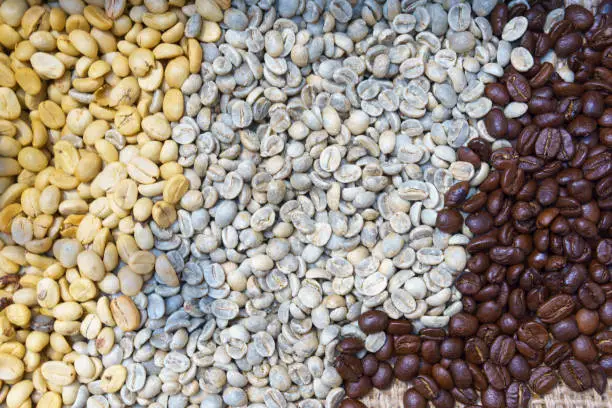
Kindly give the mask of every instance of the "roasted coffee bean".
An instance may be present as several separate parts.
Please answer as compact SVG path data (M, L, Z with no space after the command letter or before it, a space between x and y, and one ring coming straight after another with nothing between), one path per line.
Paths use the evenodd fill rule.
M505 390L509 385L511 381L510 375L506 367L495 364L489 361L486 361L483 366L483 370L491 387L495 388L499 390Z
M486 97L490 99L494 104L498 105L503 106L507 105L510 101L510 96L505 86L499 83L490 83L485 86L485 93Z
M575 26L573 24L570 20L560 20L553 24L550 31L550 35L552 40L556 43L559 38L564 35L572 32L575 30Z
M538 308L537 315L544 323L555 323L560 321L571 314L575 306L575 303L572 297L568 295L560 294L551 298Z
M589 335L593 335L597 330L599 326L600 321L598 312L594 310L584 308L579 310L576 314L576 320L579 330L581 334Z
M539 57L543 57L549 50L553 44L552 38L548 34L544 33L540 33L536 38L536 40L534 52L534 56Z
M560 97L580 97L584 92L584 85L571 82L557 81L552 84L554 94Z
M445 204L450 207L454 207L458 206L462 204L466 198L469 192L470 187L468 181L462 181L455 184L449 188L445 195Z
M606 330L595 335L594 340L596 346L599 351L604 354L612 354L612 331Z
M361 360L351 355L344 354L340 354L336 359L335 365L336 369L341 377L345 380L349 382L354 382L358 381L363 374L363 368Z
M557 385L558 381L557 377L553 369L549 367L539 367L534 370L531 373L529 381L529 385L533 391L540 395L544 395L548 393Z
M440 391L439 387L434 380L430 376L424 375L419 375L414 379L413 384L415 390L422 396L428 400L434 400L439 395Z
M505 393L506 395L506 404L507 408L529 408L529 402L531 399L531 393L529 389L525 383L521 382L513 382L508 388Z
M402 381L409 381L416 377L419 371L420 360L418 356L413 354L407 355L399 356L395 362L393 371L396 378Z
M456 401L462 404L466 405L475 404L478 400L478 395L476 391L471 388L453 388L450 392Z
M583 94L581 98L582 104L582 112L585 116L597 119L603 114L605 105L603 97L601 93L593 91L588 91Z
M434 364L440 361L441 357L439 347L439 342L432 340L426 340L422 342L420 354L423 361L428 362L426 363Z
M366 405L359 401L354 399L345 399L340 403L339 408L367 408Z
M599 285L591 281L587 281L578 289L578 298L584 307L591 309L595 309L602 305L605 301L605 294Z
M495 364L503 366L507 365L514 355L515 353L515 344L514 340L510 336L502 335L498 336L491 346L490 351L490 360Z
M492 261L497 263L501 265L513 265L524 261L525 255L523 251L519 248L508 246L505 247L501 246L496 246L489 251L489 255Z
M485 125L488 133L493 137L497 139L503 138L507 135L508 131L508 122L503 112L499 109L491 109L485 118Z
M472 233L478 235L483 234L489 231L493 228L494 224L493 219L489 213L483 211L471 214L466 218L465 223Z
M379 362L373 354L368 354L363 358L362 362L363 370L363 374L370 377L374 375L377 371L379 366Z
M503 391L490 387L483 391L481 396L481 400L483 408L506 408L505 399L505 394Z
M397 335L393 338L395 354L399 355L414 354L418 353L421 347L421 337L414 335Z
M506 86L509 94L512 99L517 102L528 102L531 97L531 87L525 77L519 73L514 72L509 75L506 80Z
M571 342L572 351L575 358L585 363L592 363L596 361L598 353L598 351L595 345L590 337L584 335L580 335Z
M403 335L412 333L413 329L411 322L407 320L397 319L390 319L388 323L386 331L390 334L395 335Z
M457 337L447 337L441 342L440 347L440 352L442 357L453 360L461 357L463 353L464 343L462 339Z
M394 377L393 374L393 369L389 363L385 362L381 362L375 374L371 378L372 386L378 389L386 389L391 386Z
M471 363L480 365L484 363L489 357L489 349L487 345L483 339L477 337L475 338L473 337L468 339L465 345L464 351L466 360Z
M453 381L453 378L450 372L440 364L436 364L432 366L432 371L431 373L432 377L439 386L441 388L447 390L451 390L455 385Z
M568 343L556 342L551 345L551 347L546 351L544 359L544 363L549 366L555 368L563 361L570 357L572 352L571 348Z
M564 383L571 389L577 392L582 392L591 388L592 386L591 375L587 367L580 361L574 359L570 359L560 363L559 372L560 376Z
M598 364L590 364L587 366L590 373L593 387L598 394L603 395L606 389L607 385L607 375L603 368Z
M567 342L573 340L580 334L577 323L574 317L570 316L554 324L550 327L551 334L558 340L563 342Z
M551 159L555 157L558 153L560 148L561 140L560 133L558 129L551 128L547 128L540 131L536 140L535 147L535 154L539 157L546 159Z
M431 340L441 342L446 336L446 332L444 329L440 328L425 327L419 330L419 335L422 340Z
M375 357L380 361L385 361L389 359L393 356L395 351L394 348L394 340L392 335L388 334L386 336L386 340L381 349L380 349L375 353Z
M373 310L364 313L359 317L358 321L360 329L365 333L368 334L380 332L386 330L389 320L387 314L381 311Z
M345 387L346 394L349 398L356 399L361 398L368 394L373 388L372 383L370 378L366 376L361 376L357 381L351 382L345 382L344 389Z
M464 337L468 338L472 336L477 333L478 327L478 320L474 316L464 313L460 312L450 318L448 329L451 336L460 337Z
M457 359L451 362L449 369L453 379L455 386L461 388L466 388L472 386L472 374L470 373L470 369L468 365L465 361Z
M565 12L565 18L573 23L576 28L581 31L587 31L593 24L594 20L593 15L590 11L583 7L579 5L574 4L566 7Z
M539 88L544 86L549 80L555 72L554 66L549 62L545 62L540 65L536 74L529 79L529 85L533 88ZM548 98L552 96L552 88L550 94L546 93L540 91L537 95L539 96ZM532 90L532 95L536 95L533 93L540 90ZM552 41L552 38L549 39Z
M577 115L567 126L567 130L572 136L577 137L583 137L587 136L593 132L597 127L597 122L592 118L588 117L584 115Z
M583 39L580 33L575 32L571 32L560 37L555 43L554 49L557 56L563 58L567 57L571 54L578 50L582 45Z
M525 357L519 354L515 354L507 365L508 370L511 376L516 379L524 382L528 380L530 375L530 367Z
M480 168L482 160L478 154L468 147L462 147L457 150L457 158L459 161L463 161L471 163L476 169Z
M442 231L451 234L458 232L463 224L463 218L457 210L453 209L445 209L438 212L436 223L436 227Z
M517 164L516 164L504 170L503 170L501 178L500 183L502 190L505 194L509 196L513 196L518 193L525 182L525 172L523 169L519 168ZM537 149L537 143L536 145L536 151Z
M582 169L584 173L584 177L588 180L598 180L612 173L612 152L605 152L594 156L590 157L586 160Z
M455 406L455 400L450 392L446 390L442 389L443 390L440 390L439 394L432 402L433 406L436 408L454 408Z
M341 353L355 354L360 351L364 348L364 344L362 340L358 338L354 337L349 337L351 338L346 338L339 342L336 347L336 350Z
M488 198L486 193L482 192L478 192L463 202L461 206L461 210L467 213L472 213L482 209L483 205L487 202Z
M403 398L404 408L427 408L427 400L419 393L413 388L409 388L404 394Z
M507 5L503 3L498 3L491 12L490 19L492 29L494 36L501 37L504 27L509 19L509 9Z
M565 119L563 113L553 112L545 112L547 113L542 113L535 116L532 122L537 126L544 128L555 127L561 126L564 122Z

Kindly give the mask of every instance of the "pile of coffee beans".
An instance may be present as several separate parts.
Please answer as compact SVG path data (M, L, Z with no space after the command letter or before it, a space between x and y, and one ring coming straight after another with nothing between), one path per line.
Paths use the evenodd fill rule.
M413 335L409 321L393 320L380 310L362 313L358 323L364 334L385 332L386 345L376 354L365 354L360 339L346 339L338 345L337 370L344 380L347 397L341 408L358 408L364 405L356 400L374 388L385 389L396 379L413 382L403 399L405 408L425 408L430 401L437 408L453 407L456 402L485 407L527 408L532 395L546 395L561 381L577 393L591 389L604 394L612 366L612 181L612 2L602 2L596 15L578 5L548 12L545 4L532 6L498 4L489 17L494 34L503 36L509 27L526 26L521 36L511 39L519 43L500 81L486 85L485 93L496 106L485 116L486 137L475 138L457 152L459 157L477 167L486 162L493 169L477 190L464 181L453 185L445 195L445 208L438 214L436 227L449 234L469 231L472 237L466 248L470 254L465 271L454 282L462 297L463 311L451 317L448 329L425 329Z

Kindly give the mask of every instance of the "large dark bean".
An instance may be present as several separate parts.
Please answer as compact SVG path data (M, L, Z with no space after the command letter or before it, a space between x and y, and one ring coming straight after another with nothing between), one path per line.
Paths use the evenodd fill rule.
M512 377L520 381L524 382L528 380L530 375L530 367L525 357L519 354L515 354L508 364L507 367L509 372Z
M493 33L500 38L504 27L509 19L509 9L507 5L503 3L498 3L492 11L489 19L490 21Z
M358 400L347 398L349 399L345 399L340 403L339 408L367 408L367 406ZM424 406L420 408L425 408L425 406Z
M586 366L580 361L574 359L570 359L561 363L559 370L560 377L569 388L577 392L581 392L591 388L592 384L590 372Z
M464 350L466 360L471 363L480 365L484 363L488 359L489 355L489 349L484 340L480 338L476 337L472 337L466 342Z
M383 361L390 359L394 354L395 350L394 349L394 343L393 336L388 334L387 334L385 343L383 344L382 348L378 350L375 354L375 356L378 360Z
M572 32L562 36L556 41L554 49L557 56L563 58L567 57L571 54L576 51L581 47L583 39L579 32Z
M598 364L591 364L587 366L590 373L593 387L598 394L603 395L606 390L607 386L607 375L603 368Z
M496 389L492 387L489 387L482 393L481 398L483 408L506 408L505 399L505 394L503 391Z
M404 408L427 408L427 400L413 388L409 388L405 393L403 397Z
M503 106L507 105L510 101L510 96L505 86L499 83L490 83L485 86L485 94L494 104L498 105Z
M568 343L554 342L551 346L545 353L544 362L547 365L554 368L556 367L563 361L570 357L572 352L571 348Z
M372 354L368 354L363 358L362 362L363 370L363 374L370 377L374 375L377 371L379 366L379 362L377 358Z
M493 137L498 139L503 138L507 135L508 131L508 122L503 112L499 109L493 109L485 116L485 125L488 133Z
M418 393L428 400L433 400L439 395L440 389L436 383L430 376L424 375L420 375L415 378L413 382L414 388Z
M388 323L386 331L390 334L395 335L400 335L409 334L413 332L413 327L410 321L406 320L398 319L400 320L394 319L390 319Z
M573 354L575 358L585 363L592 363L596 361L598 353L598 351L595 345L590 337L583 335L581 335L574 339L571 343Z
M393 369L389 363L385 362L380 362L378 369L375 374L371 378L372 384L375 388L380 389L385 389L391 386L394 377L393 374Z
M565 18L573 23L576 28L581 31L586 31L593 25L594 19L593 15L590 11L583 7L579 5L574 4L566 7L565 10Z
M364 348L364 344L362 340L358 338L354 337L350 337L344 339L337 344L336 349L338 352L342 353L355 354L360 351Z
M372 389L372 383L369 377L365 376L361 376L357 381L351 382L345 382L345 387L346 395L350 398L356 399L363 397L369 393Z
M466 218L465 223L472 233L478 235L484 234L492 229L494 225L493 223L493 219L489 213L484 211L471 214Z
M483 366L483 370L485 374L490 385L494 388L501 390L505 390L509 385L511 381L510 375L506 367L495 364L489 361L486 361Z
M358 381L363 374L363 366L361 360L351 355L344 354L340 354L337 358L335 363L335 367L339 374L343 379L347 381L352 382Z
M393 340L395 353L399 355L414 354L418 353L420 349L421 345L421 340L419 336L406 334L408 335L396 335Z
M470 337L474 335L477 331L478 327L478 320L474 316L464 313L460 312L451 317L448 328L450 336L461 337Z
M558 129L550 128L546 128L541 130L538 135L535 145L535 152L537 156L546 159L551 159L555 157L558 153L560 148L561 140L560 133Z
M603 97L601 93L593 91L588 91L583 94L581 98L582 104L582 111L585 116L590 117L596 119L600 117L603 113L605 105Z
M387 327L389 318L388 318L387 314L381 311L374 310L363 313L359 318L358 321L360 329L365 333L369 334L384 331Z
M490 358L493 363L503 366L507 365L514 355L515 353L515 344L514 340L510 336L502 335L498 336L491 346L490 351Z
M533 391L540 395L544 395L548 393L557 385L558 381L557 377L553 369L549 367L539 367L534 370L531 373L529 381L529 385Z
M454 388L451 390L451 394L456 401L465 405L475 404L478 400L478 395L474 389L470 388Z
M449 370L439 364L435 364L432 368L432 372L431 374L433 378L440 387L441 388L447 390L451 390L455 385L453 381L453 378Z
M450 392L446 390L442 389L439 393L437 397L433 399L432 403L435 408L455 408L455 400Z
M509 408L528 408L531 397L531 393L529 389L525 383L521 382L513 382L506 391L506 406Z
M451 234L459 232L463 223L463 218L457 210L453 209L445 209L438 212L436 223L436 227L442 231Z
M419 371L420 360L418 356L412 354L398 357L395 363L394 368L394 373L397 378L402 381L409 381L416 377Z
M577 323L574 317L570 316L550 326L550 330L551 334L558 340L562 342L566 342L570 341L574 339L580 334Z
M531 87L525 77L519 73L514 72L509 75L506 80L506 86L509 94L512 99L517 102L528 102L531 97Z
M579 115L570 122L567 126L567 130L572 136L577 137L583 137L587 136L593 132L597 128L597 124L596 120L590 117L583 115Z
M537 316L545 323L555 323L570 315L573 311L575 303L571 296L562 294L553 297L540 306L537 312Z

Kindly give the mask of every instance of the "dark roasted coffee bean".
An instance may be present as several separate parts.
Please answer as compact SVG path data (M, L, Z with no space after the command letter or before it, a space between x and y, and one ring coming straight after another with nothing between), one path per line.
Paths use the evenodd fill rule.
M388 323L386 331L390 334L395 335L400 335L409 334L413 332L413 327L410 321L406 320L399 319L399 320L394 319L390 319Z
M458 232L463 224L463 218L457 210L453 209L444 209L439 211L437 216L436 223L436 227L442 231L451 234Z
M602 367L598 364L591 364L587 366L591 376L592 381L592 385L595 390L598 394L603 395L606 389L607 385L607 377L606 373Z
M549 80L555 72L554 66L550 62L546 62L541 64L537 72L534 76L529 79L529 85L533 88L540 88L544 86ZM542 93L541 90L538 96L547 97L547 98L552 96L552 89L550 95ZM535 95L536 89L532 90L532 95ZM552 37L550 40L552 41Z
M506 408L505 399L505 394L503 391L496 389L492 387L489 387L482 393L481 398L483 408Z
M603 97L601 93L593 91L588 91L583 94L581 98L582 104L582 112L585 116L597 119L603 114L605 105Z
M548 342L548 334L546 328L541 324L537 322L533 321L528 321L521 324L517 333L518 339L524 342L534 349L539 350L543 349Z
M468 216L465 221L466 226L468 227L473 234L480 235L485 233L489 231L493 228L493 219L490 214L484 211L479 211Z
M570 359L560 363L559 372L560 376L564 383L571 389L577 392L584 392L592 387L591 375L587 367L580 361L574 359Z
M507 105L510 101L510 96L508 93L507 88L503 85L499 83L490 83L485 86L485 93L486 97L490 99L494 104L498 105L503 106Z
M486 361L483 366L483 370L488 381L491 386L499 390L505 390L509 385L511 381L510 375L506 367L495 364L489 361Z
M434 364L440 361L441 357L439 347L439 342L431 340L424 340L421 345L421 352L420 352L422 360L431 364Z
M451 336L458 337L465 337L469 338L475 334L478 328L478 320L474 316L464 313L460 312L451 317L449 323L448 329Z
M455 406L455 400L450 392L446 390L442 389L443 390L440 390L439 394L432 402L433 406L436 408L454 408Z
M606 330L599 333L594 337L594 341L597 348L602 354L612 354L612 331Z
M571 296L562 294L553 297L548 300L537 309L537 316L545 323L555 323L560 321L571 314L575 306L575 302Z
M471 372L470 372L468 364L464 361L458 359L451 362L449 369L455 386L459 388L466 388L471 386L473 381Z
M544 363L549 366L555 368L563 361L570 357L572 352L571 347L566 343L556 342L551 345L551 347L546 351L544 359Z
M577 137L583 137L587 136L593 132L597 127L597 122L592 118L588 117L584 115L579 115L572 120L567 126L567 130L572 136Z
M361 360L353 356L345 354L340 354L336 359L335 363L335 367L341 377L345 380L351 382L359 381L358 380L363 374L363 368Z
M391 386L394 377L393 374L393 369L389 363L385 362L380 362L378 369L375 374L371 377L371 381L373 386L378 389L386 389Z
M517 166L519 165L515 165L504 170L503 170L501 178L500 183L502 190L506 195L513 196L518 193L525 182L525 171Z
M579 5L574 4L566 7L565 12L565 18L573 23L576 28L581 31L587 31L593 24L594 20L593 15L590 11L583 7Z
M493 109L485 116L485 125L488 133L493 137L497 139L503 138L507 135L508 131L508 122L503 112L499 109Z
M446 338L441 342L440 347L440 352L442 357L446 358L451 360L460 358L463 353L464 342L461 338L455 337L449 337L451 338Z
M393 336L388 334L386 336L386 340L381 349L380 349L375 353L375 357L380 361L385 361L391 358L395 354Z
M587 363L591 363L596 361L598 352L596 347L591 338L584 335L580 335L571 342L572 350L575 358L583 362Z
M587 180L598 180L608 175L612 174L612 152L605 152L589 158L585 161L583 168L584 176Z
M547 128L541 130L538 135L535 145L535 154L539 157L546 159L551 159L555 157L558 153L560 148L561 140L559 129Z
M478 338L471 337L466 343L464 349L465 357L468 362L479 365L484 363L488 359L489 355L489 349L484 340Z
M460 403L465 405L474 404L478 401L478 395L473 388L453 388L450 392L456 401Z
M386 313L381 311L373 310L364 313L360 316L358 320L359 326L362 331L367 334L375 333L385 331L387 327L389 319Z
M490 360L495 364L503 366L507 365L514 355L515 353L515 344L514 340L510 336L502 335L498 336L491 346L490 351Z
M363 373L365 375L371 377L377 372L379 366L379 362L373 354L368 354L362 359Z
M364 348L364 344L362 340L358 338L354 337L349 337L351 338L346 338L339 342L336 347L336 350L341 353L355 354L360 351Z
M553 44L552 38L547 33L541 33L537 36L535 45L534 54L537 57L542 57L549 51Z
M567 57L571 54L576 51L581 47L583 40L582 36L578 32L574 32L563 35L556 42L554 48L555 52L559 57L563 58Z
M404 394L403 398L404 408L427 408L427 400L413 388L409 388Z
M485 342L485 346L489 347L493 344L494 340L501 334L501 329L497 325L491 324L484 324L479 327L477 334L477 337ZM488 358L488 352L487 355Z
M482 192L478 192L463 202L461 206L461 210L468 213L472 213L476 211L481 210L483 206L488 200L487 194Z
M405 355L398 357L395 362L394 369L394 374L399 380L404 381L409 381L416 377L419 371L420 360L418 356L412 354L410 355Z
M345 387L346 394L349 398L356 399L361 398L368 394L372 389L372 383L370 378L366 376L361 376L358 381L350 382L345 382L344 389Z
M430 376L424 375L420 375L415 378L413 382L414 388L418 393L428 400L433 400L439 395L440 389L436 383Z
M449 188L445 195L445 204L450 207L454 207L458 206L462 204L466 198L469 192L470 187L468 181L462 181L455 184Z
M519 156L515 150L510 147L498 149L491 154L491 162L494 168L501 170L505 170L509 168L517 166Z
M446 333L444 329L440 328L433 328L425 327L419 330L419 336L423 341L427 340L431 340L440 342L446 337Z
M512 73L507 77L506 82L506 86L509 94L512 99L517 102L528 102L531 97L531 87L525 77L519 73Z
M599 285L591 281L587 281L578 289L578 298L584 307L591 309L596 309L604 303L606 299L605 294Z
M580 333L575 319L572 315L550 326L550 331L553 336L558 340L562 342L568 342L576 338Z
M413 335L395 335L394 338L394 347L395 353L399 355L414 354L418 353L421 347L421 340L419 336Z
M509 10L507 5L502 3L498 3L494 8L491 13L489 18L494 36L501 37L504 27L509 19Z
M348 398L350 399L345 399L340 403L339 408L367 408L367 406L358 400L352 399ZM425 408L424 406L421 408Z
M442 389L451 390L455 386L453 380L452 376L449 370L448 370L439 364L435 364L432 368L432 372L431 374L433 378L436 382Z
M593 335L597 330L599 326L600 321L598 312L595 310L591 310L584 308L579 310L576 314L576 320L579 330L581 334L589 335Z
M571 21L567 20L560 20L553 24L550 31L550 35L552 40L556 43L558 39L562 36L566 34L572 33L575 29L575 27Z
M557 385L558 381L557 377L553 369L549 367L539 367L534 370L531 373L529 381L529 385L533 391L540 395L544 395L548 393Z
M508 246L504 247L500 246L496 246L489 251L489 255L492 261L497 263L501 265L512 265L517 264L524 261L525 257L524 253L521 249L514 247Z
M537 126L544 128L551 127L556 127L561 126L564 122L564 118L563 114L555 112L547 112L549 113L544 113L536 115L533 120L533 123Z
M505 393L506 395L506 404L507 408L529 408L529 402L531 399L531 393L529 389L525 383L521 382L513 382L508 388Z
M530 367L525 357L519 354L515 354L508 364L507 367L509 372L512 377L520 381L524 382L528 380L530 375Z

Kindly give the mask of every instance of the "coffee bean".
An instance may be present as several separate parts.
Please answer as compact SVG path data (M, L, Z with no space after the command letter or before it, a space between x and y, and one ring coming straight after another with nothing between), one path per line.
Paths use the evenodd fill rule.
M431 373L432 377L439 386L441 388L447 390L451 390L455 385L453 379L450 372L446 368L439 364L435 364L432 368L432 372Z
M451 359L452 360L460 358L463 352L464 345L463 340L457 337L446 337L440 345L440 353L443 358Z
M342 354L337 357L335 364L335 367L341 377L345 380L349 382L354 382L358 381L363 374L363 367L360 359L351 355L346 354Z
M572 352L571 347L566 343L557 342L552 344L550 348L546 351L544 359L544 363L549 366L555 368L563 361L570 357Z
M421 347L421 337L414 335L398 335L393 337L394 349L396 354L399 355L414 354L418 353Z
M493 363L503 366L507 365L515 354L515 343L513 339L505 335L501 335L496 338L492 345L490 349L490 358Z
M491 13L490 17L490 21L493 33L496 36L500 38L504 27L509 19L509 9L507 5L503 3L498 3L494 8Z
M510 101L510 96L505 86L499 83L490 83L485 86L485 93L486 97L490 99L494 104L498 105L503 106L507 105Z
M458 359L451 362L449 369L455 386L459 388L466 388L472 386L472 376L470 372L468 364L464 361Z
M355 354L360 351L364 348L364 344L362 340L358 338L354 337L349 337L351 338L346 338L341 341L337 344L336 349L339 353Z
M465 356L467 361L471 363L481 365L488 359L489 355L489 349L487 345L483 339L477 337L475 338L473 337L468 339L465 345L464 350Z
M403 398L404 408L427 408L427 400L419 393L413 388L409 388L404 394Z
M559 370L560 377L569 388L577 392L582 392L591 388L592 382L590 373L587 367L580 361L574 359L570 359L561 363Z
M483 366L483 370L491 387L495 388L499 390L505 390L509 385L511 381L510 375L506 367L495 364L489 361L486 361Z
M506 408L505 399L505 394L503 391L490 387L483 392L481 396L481 400L483 408Z
M594 344L590 337L584 335L580 335L571 342L572 351L575 358L585 363L592 363L596 361L598 353L597 349Z
M457 210L453 209L445 209L438 212L436 223L436 227L442 231L451 234L459 232L463 223L463 219L461 215Z
M382 348L378 350L375 354L375 357L380 361L385 361L391 358L394 354L394 340L392 335L387 334L385 343L383 344Z
M539 157L546 159L552 159L558 154L560 147L561 141L559 129L547 128L540 131L536 140L535 147L535 154Z
M554 324L550 327L551 334L558 340L563 342L567 342L572 340L576 338L580 333L578 328L577 323L574 317L568 317Z
M409 381L416 377L419 371L420 358L413 354L407 355L399 356L396 361L394 367L394 373L395 377L402 381Z
M451 408L455 407L455 401L451 393L446 390L442 389L443 390L440 390L439 394L432 402L433 406L436 408Z
M529 408L529 402L531 399L531 393L529 389L525 383L521 382L513 382L506 391L506 404L507 408Z
M456 401L460 403L465 405L476 404L478 400L478 395L474 389L470 388L453 388L450 392Z
M475 317L465 313L461 313L461 312L451 317L448 328L450 336L462 337L466 337L468 338L472 336L477 332L478 326L478 321Z
M466 198L469 192L470 187L468 181L462 181L455 184L449 188L445 195L445 204L450 207L454 207L458 206L462 204Z
M339 408L366 408L366 405L361 402L357 400L351 399L345 399L340 403Z
M354 399L361 398L368 394L373 388L372 383L369 377L365 376L361 376L357 381L351 382L345 382L344 388L348 397Z
M393 379L393 369L389 363L385 362L380 362L378 369L375 374L371 378L372 384L375 388L380 389L386 389L391 386Z
M607 386L607 375L603 368L598 364L590 364L587 366L590 373L593 387L598 394L603 395L606 390Z
M360 316L358 320L359 326L362 331L367 334L375 333L383 331L387 328L388 322L389 320L387 314L381 311L373 310L364 313Z
M512 377L520 381L524 382L528 380L530 375L530 367L525 357L519 354L515 354L509 362L507 366L509 372Z
M525 77L519 73L511 73L506 80L506 86L509 94L512 99L517 102L528 102L531 98L531 87Z
M434 400L439 395L440 391L439 387L434 380L430 376L426 375L420 375L415 378L413 382L414 388L419 394L428 400Z
M574 4L566 7L565 12L565 18L573 23L576 28L581 31L587 31L592 25L594 21L593 15L590 11L583 7L579 5Z
M395 335L401 335L408 334L412 333L413 329L411 322L406 320L390 319L388 323L386 331L390 334Z
M554 370L549 367L538 367L532 371L530 377L529 381L529 385L533 391L540 395L544 395L550 392L557 384L558 380Z
M503 138L507 135L508 131L508 122L503 112L499 109L491 109L485 118L485 125L488 133L493 137L497 139Z
M365 375L371 377L377 372L379 366L379 362L373 354L368 354L362 359L363 373Z
M560 321L572 313L575 305L575 303L571 296L562 294L553 297L538 308L537 315L544 323L555 323Z

